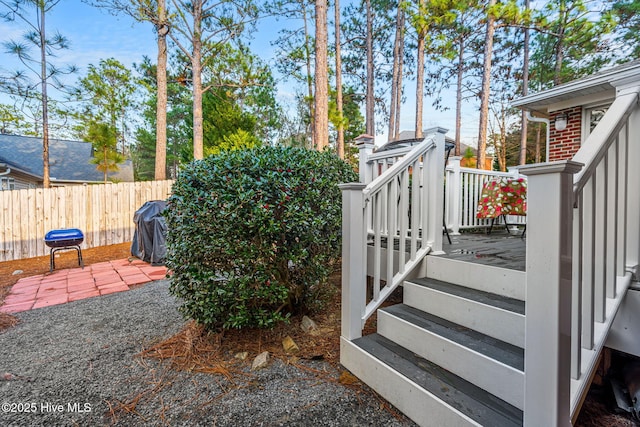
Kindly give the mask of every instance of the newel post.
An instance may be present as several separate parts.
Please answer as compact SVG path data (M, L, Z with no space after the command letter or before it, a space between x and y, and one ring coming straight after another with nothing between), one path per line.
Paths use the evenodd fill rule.
M573 175L582 168L582 164L570 160L522 167L519 172L528 176L528 216L526 271L525 376L524 425L529 427L546 426L571 426L570 378L571 358L571 314L573 218Z
M423 158L425 163L423 168L425 189L427 191L426 198L423 194L423 202L426 202L425 210L426 218L426 222L423 222L423 234L426 228L426 239L430 243L434 253L442 253L442 241L444 213L444 199L445 195L444 178L444 169L445 157L444 153L446 128L437 128L434 137L435 149L427 152Z
M507 170L507 171L512 174L512 179L516 179L520 178L520 167L522 166L516 166L512 167L508 167Z
M366 235L364 215L364 196L362 191L366 185L362 183L347 183L340 185L342 196L342 297L341 335L348 340L353 340L362 336L362 320L366 303Z
M461 178L461 156L455 156L449 158L448 166L453 170L448 174L446 186L447 202L447 226L451 225L452 235L460 235L461 217L461 191L462 187Z
M370 167L368 167L368 158L372 153L374 148L375 138L370 135L364 134L355 138L355 143L359 150L359 168L360 182L366 184L370 183L373 179L372 171Z

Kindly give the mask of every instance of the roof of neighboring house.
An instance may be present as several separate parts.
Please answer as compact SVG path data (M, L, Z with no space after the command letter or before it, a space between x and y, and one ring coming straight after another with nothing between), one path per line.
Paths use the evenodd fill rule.
M0 168L2 168L1 172L4 176L4 172L9 169L13 172L24 174L36 180L43 178L34 173L12 162L7 160L3 157L0 152Z
M616 88L633 82L640 83L640 60L635 60L618 66L603 70L599 72L540 92L525 96L512 102L512 107L520 107L527 110L546 112L549 105L565 101L570 101L580 97L600 95L614 97Z
M102 182L104 178L103 173L96 169L96 165L90 162L93 156L92 144L87 142L53 139L49 139L49 148L50 177L52 182ZM39 179L43 177L43 155L42 138L0 134L0 164L6 163L6 166ZM133 181L133 170L131 160L119 165L120 171L109 173L110 178L122 181Z
M415 138L415 131L401 131L398 140L391 141L384 144L376 149L376 152L385 151L402 146L410 146L422 142L425 138L427 136L434 133L437 128L430 128L424 130L422 134L426 136L422 138ZM464 155L467 149L471 149L474 155L477 155L477 148L465 144L461 142L460 145L460 149L461 155ZM451 150L454 148L455 140L449 136L445 136L445 142L447 146L447 149ZM454 155L452 151L450 155Z
M400 147L412 146L421 142L430 135L434 134L437 130L442 128L431 128L423 130L423 134L424 136L420 138L415 138L415 131L401 131L397 140L390 141L382 145L375 150L377 152L385 151ZM455 143L453 139L445 135L445 142L447 145Z

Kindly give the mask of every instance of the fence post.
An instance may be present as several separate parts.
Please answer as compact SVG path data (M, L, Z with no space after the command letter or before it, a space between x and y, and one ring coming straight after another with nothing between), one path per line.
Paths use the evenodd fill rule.
M571 161L556 162L522 167L519 171L528 177L528 228L526 250L527 254L526 265L525 380L524 425L529 427L540 426L571 426L570 380L571 350L572 255L573 215L573 174L582 169L582 164Z
M369 135L364 134L355 138L356 145L359 150L359 168L360 182L367 184L373 180L373 176L372 171L368 164L368 157L372 154L374 147L374 137Z
M362 319L366 303L366 235L364 216L365 203L362 190L367 186L362 183L348 183L340 185L342 196L342 314L341 336L349 340L353 340L362 336Z
M449 174L449 179L446 186L448 214L446 224L452 230L451 235L460 235L461 215L461 161L462 157L459 156L449 157L449 166L451 169L451 174Z

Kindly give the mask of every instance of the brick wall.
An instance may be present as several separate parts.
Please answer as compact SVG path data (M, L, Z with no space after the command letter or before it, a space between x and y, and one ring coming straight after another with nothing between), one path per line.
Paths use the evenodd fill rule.
M582 117L582 106L574 107L573 108L552 113L551 118L549 150L549 161L554 161L571 159L579 149L581 144L581 133L582 127L581 123ZM560 131L555 129L555 117L563 113L567 114L568 119L566 129Z

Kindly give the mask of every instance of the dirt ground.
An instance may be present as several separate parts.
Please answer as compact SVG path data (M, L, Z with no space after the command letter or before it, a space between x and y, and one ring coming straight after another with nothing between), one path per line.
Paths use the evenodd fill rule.
M298 356L304 358L321 358L333 364L339 364L339 326L340 308L339 293L336 291L336 299L333 304L327 304L328 310L317 317L317 322L326 328L320 336L311 336L300 333L299 322L293 321L288 325L282 325L271 331L255 330L239 333L231 331L215 336L205 333L196 325L191 324L177 335L146 351L148 356L162 359L171 358L174 368L181 369L188 364L192 370L195 362L197 372L218 372L222 365L229 369L229 365L219 359L211 360L207 355L211 354L212 346L223 347L227 352L216 351L215 354L233 354L235 349L247 348L250 342L276 353L274 356L286 357L282 351L281 338L290 335L303 350ZM640 427L639 423L630 416L617 414L612 411L607 389L593 386L588 395L575 425L581 427ZM49 273L49 256L5 262L0 262L0 305L11 288L20 278ZM130 257L130 243L114 245L82 250L85 265ZM76 251L60 252L56 260L56 269L77 267ZM14 317L0 313L0 330L17 323ZM347 386L353 386L359 381L345 373L345 378L340 380ZM340 273L338 272L331 277L331 281L338 291L340 287ZM189 341L190 345L185 349L184 341ZM380 404L386 406L383 400Z

